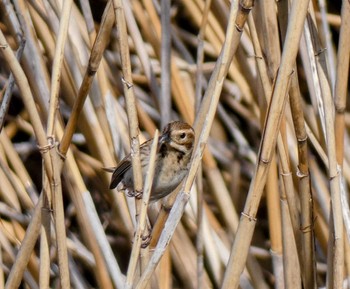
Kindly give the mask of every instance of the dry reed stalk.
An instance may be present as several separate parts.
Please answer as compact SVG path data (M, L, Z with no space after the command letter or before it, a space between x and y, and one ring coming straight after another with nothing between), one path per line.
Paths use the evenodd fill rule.
M171 5L170 0L161 0L161 38L161 55L160 59L161 61L161 86L160 93L161 95L159 104L159 108L161 115L161 127L165 127L165 126L171 119L171 66L171 43L172 37L170 13L170 7Z
M232 40L240 37L241 30L235 30L233 23L242 28L250 9L249 3L242 3L241 9L236 13L235 5L231 5L231 18L236 20L228 27L227 40L224 46L209 84L209 88L206 92L195 126L197 130L202 127L199 139L196 141L194 155L192 159L190 170L184 185L183 190L177 199L169 215L169 219L165 224L164 229L159 241L156 249L151 259L150 264L146 269L141 278L136 288L144 288L146 285L154 269L154 265L158 263L174 231L174 228L179 221L189 197L189 192L199 165L200 160L204 150L204 146L209 135L209 132L214 116L215 109L217 105L219 93L221 92L223 81L227 73L229 66L227 63L230 63L237 47L237 41L236 43L236 47L233 47ZM203 114L206 114L206 120L203 119Z
M325 134L327 146L328 164L328 172L331 197L331 210L333 214L332 218L334 223L333 226L334 231L330 231L334 238L333 246L330 245L333 253L328 256L333 256L332 263L334 265L332 274L328 271L330 278L327 282L336 288L341 288L343 281L344 259L344 247L343 220L341 200L340 192L341 172L338 168L336 157L336 147L334 129L334 122L333 117L334 113L334 109L331 90L326 73L326 66L324 54L321 52L321 48L317 35L313 35L313 50L316 56L316 64L317 72L319 77L324 107L324 117L326 134ZM309 21L310 30L314 33L316 32L313 28L314 23Z
M298 249L297 252L299 256L299 260L301 260L303 255L301 249L299 230L299 221L297 205L293 190L293 183L291 178L291 174L288 163L285 161L281 165L281 174L284 185L284 198L287 198L288 202L289 209L285 208L285 203L283 208L284 218L284 222L286 217L286 212L290 213L292 227L294 232L294 238L292 239L284 236L283 240L288 240L288 244L292 244L291 240L296 240ZM258 61L258 66L259 68L261 81L264 88L265 96L268 103L269 101L269 96L271 92L271 87L269 83L268 74L264 61ZM254 40L255 52L257 56L256 59L261 60L263 59L258 57L262 54L259 43L257 40L257 34L255 30L255 26L253 21L249 22L251 34ZM289 158L283 155L287 152L284 148L283 142L282 137L280 137L277 143L278 150L281 160L285 160ZM294 265L284 268L284 275L289 276L288 270L293 270L290 272L294 272ZM287 248L289 253L290 252L294 253L293 249L295 245L290 249L288 245L283 242L284 248L284 252ZM276 206L269 209L273 211L278 211L279 206L275 205ZM284 283L288 286L290 286L290 282L287 278ZM270 62L275 64L274 58L271 58ZM275 72L270 68L270 75ZM304 274L302 268L300 271ZM303 263L300 263L302 266L303 268ZM284 259L289 257L285 256ZM271 57L276 57L275 55Z
M7 135L5 131L0 134L0 141L3 148L6 153L6 156L13 169L15 174L16 174L21 181L22 184L26 190L33 203L36 203L37 199L37 190L30 177L14 147Z
M142 40L142 34L137 26L135 17L132 12L130 5L132 3L126 2L128 1L123 1L124 10L129 31L135 45L135 48L140 59L144 73L148 79L150 89L157 103L159 103L160 96L159 95L159 89L154 71L153 70L151 62L150 57L147 53L145 44ZM133 4L136 5L136 3Z
M171 277L172 268L170 255L170 251L171 250L167 249L161 260L159 265L156 270L157 274L157 282L158 288L161 288L168 289L172 288L172 279L171 281L172 275Z
M203 222L204 214L204 210L203 203L204 205L203 192L203 175L202 166L200 165L198 169L198 174L196 178L197 198L197 232L196 241L197 263L197 281L196 279L198 289L202 289L204 285L204 255L203 257L204 249L204 226ZM208 250L208 252L214 252L214 250ZM199 90L199 94L201 94L201 87ZM210 262L211 265L214 262Z
M271 84L276 76L276 75L280 62L281 54L281 50L279 42L280 38L278 31L277 15L275 13L271 13L274 4L273 1L266 1L262 2L257 2L254 8L253 13L256 24L257 30L257 34L261 48L264 54L256 54L257 57L264 55L265 57L267 73ZM268 98L271 94L267 94ZM282 3L288 1L281 1ZM282 5L279 2L278 5ZM263 80L262 82L263 86L264 84Z
M185 282L189 288L197 288L198 286L196 278L192 278L196 275L196 254L193 245L185 231L184 227L179 223L178 228L174 234L173 238L174 238L170 245L172 258L174 261L174 266L176 270L182 277ZM204 287L209 288L213 286L210 281L207 274L203 276ZM186 264L190 264L190 266L186 266Z
M106 284L106 282L100 281L106 285L103 286L110 286ZM92 66L94 66L93 60L91 63ZM104 31L102 28L101 31ZM96 71L93 69L92 69L92 70ZM96 250L95 251L97 254ZM103 41L102 40L102 42L103 42ZM97 57L98 59L98 56ZM91 67L90 66L90 68L91 68ZM78 112L79 114L79 111ZM64 143L64 142L63 141L63 143ZM63 147L64 149L64 146ZM85 225L85 227L86 227L86 226ZM97 256L96 255L96 257L97 257Z
M277 276L277 282L278 286L283 286L283 280L281 275L277 275L284 272L279 268L281 258L282 250L281 217L281 211L280 207L279 198L277 192L278 185L276 180L277 172L276 161L275 163L274 158L271 163L270 172L267 180L266 189L268 201L269 216L271 240L271 249L273 253L274 261L273 263L274 267L274 271ZM264 91L266 101L268 101L268 96L271 95L271 88L270 81L268 78L268 72L262 57L261 58L262 53L258 39L254 21L251 15L248 18L248 23L253 44L255 51L259 74Z
M52 181L52 205L54 212L55 227L57 247L61 286L70 289L70 278L68 264L68 257L66 243L66 233L64 219L64 214L60 170L55 166L53 166L54 178ZM72 1L68 0L64 2L62 9L60 25L53 65L51 88L50 103L47 130L47 136L51 137L54 133L54 124L56 120L56 115L58 103L58 99L60 72L63 61L63 52L67 35L69 21ZM45 244L40 248L46 253L41 255L41 259L44 261L44 267L50 263L49 249L50 227L50 214L45 214L42 219L44 231L41 240ZM58 164L59 160L56 151L51 149L49 153L54 164ZM41 282L41 286L45 287L49 286L49 270L45 274L48 278L45 278L47 282ZM51 207L49 199L47 210L49 211ZM44 194L44 203L46 203L45 196Z
M133 243L133 247L129 263L127 278L125 284L125 288L131 288L134 280L135 275L136 267L141 249L142 242L142 238L148 230L147 225L147 209L153 181L154 172L156 155L158 142L158 138L159 134L157 130L156 130L152 144L150 154L150 160L148 166L147 172L147 176L145 180L145 184L143 192L141 207L135 235Z
M326 18L327 10L326 4L324 0L318 0L318 7L320 11L321 17L321 22L320 29L323 29L322 33L319 33L319 37L323 40L322 41L325 45L325 46L327 57L328 78L333 92L334 91L335 79L336 69L336 65L335 54L332 43L332 38L330 30L329 24Z
M101 28L98 34L89 63L86 74L80 89L78 97L76 101L64 135L60 147L61 153L65 155L71 140L77 121L79 115L86 96L91 84L94 75L100 62L106 41L106 37L110 32L114 20L110 11L111 4L110 1L105 10L106 11L104 19L106 23ZM122 284L121 277L114 278L116 273L118 272L117 266L109 256L111 255L108 251L108 246L103 245L103 235L99 234L99 239L103 254L105 255L106 265L113 277L112 279L115 284ZM100 284L105 284L102 286L111 287L110 282L105 277L101 277L106 274L101 270L97 270L97 276L100 280ZM101 258L99 255L98 248L94 245L93 245L95 257L102 266L98 268L101 269L105 266L101 264ZM90 225L85 224L83 228L88 231L93 232L93 230L89 229ZM97 215L89 215L92 222ZM82 205L82 199L78 197L77 201ZM85 207L86 203L84 203L82 210L84 216ZM86 189L82 188L81 187L80 192L86 192ZM98 221L94 221L94 225L98 225Z
M20 249L16 256L16 259L12 267L6 282L5 287L7 289L14 288L18 288L19 286L28 262L40 232L41 216L42 198L39 199L34 212L32 216L32 220L27 229L25 237L22 242Z
M17 84L22 93L24 102L27 107L35 133L39 146L43 148L47 147L48 145L42 125L38 114L35 105L32 93L31 92L28 81L23 71L12 50L6 40L1 30L0 32L0 44L1 50L6 60L12 71ZM44 153L43 154L45 169L49 179L53 178L52 177L52 170L50 164L50 160L48 154Z
M90 194L87 192L83 192L82 196L87 215L93 229L99 245L104 255L105 261L110 275L112 280L115 287L120 288L123 286L125 280L119 268L119 266L114 256L104 232L103 228L99 221L99 219L92 200Z
M1 100L0 115L0 133L2 129L4 124L5 117L8 112L9 107L15 82L15 80L12 74L10 74L6 88L6 90ZM22 56L25 43L25 41L20 38L24 36L19 36L20 40L21 41L18 41L20 44L16 54L17 59L20 60Z
M171 88L174 95L174 100L176 104L184 118L187 122L192 123L194 118L193 113L192 105L186 98L187 94L183 86L179 70L176 64L175 65L174 57L171 57L171 72L173 84ZM139 6L136 6L135 12L136 12L138 16L138 21L142 22L141 26L146 27L150 27L150 31L146 35L148 40L152 45L158 57L160 54L159 48L160 46L160 21L156 15L153 5L148 3L144 5L150 17L150 22L146 22L146 19L140 14L143 12L138 9L143 9ZM135 9L136 2L134 6ZM151 29L154 28L154 31Z
M296 57L298 47L297 47L301 34L301 30L305 19L308 3L295 1L292 5L290 21L288 25L284 48L282 55L280 68L278 72L264 129L263 139L259 154L259 161L250 189L243 214L240 223L232 250L228 266L226 270L223 286L223 288L237 288L238 284L239 275L243 268L247 255L249 245L255 225L255 218L262 191L266 180L266 175L276 141L277 134L284 105L289 82L289 78L292 73L292 67Z
M33 97L31 93L27 79L19 64L15 59L15 57L12 51L7 44L2 32L0 32L0 40L6 49L3 49L4 54L14 74L17 84L21 90L31 118L36 137L38 138L38 142L42 150L42 154L44 159L44 163L48 179L53 182L52 158L51 160L49 156L45 151L45 148L49 148L42 125L36 110ZM18 262L17 272L12 275L14 277L8 279L7 284L11 284L12 281L15 284L19 284L23 271L29 256L28 251L24 251L27 253L22 253L24 259L21 264ZM28 240L30 239L30 245L26 249L32 250L34 241L38 235L33 235L36 233L38 234L37 230L33 229L32 239L28 236ZM33 226L37 229L37 224L33 222Z
M298 157L299 159L297 175L299 179L300 202L301 206L301 223L300 223L302 235L303 256L300 261L304 263L304 268L309 268L309 270L305 270L301 273L304 277L303 283L309 288L314 288L316 275L315 276L316 267L314 253L314 242L313 225L314 221L313 214L313 206L312 201L313 199L311 191L310 182L308 158L307 136L304 123L304 116L301 108L300 97L300 93L298 87L298 81L295 75L292 80L290 90L290 101L294 127L298 144Z
M70 194L70 197L74 205L77 209L77 220L80 225L85 240L87 240L88 246L92 253L96 262L96 266L94 272L96 275L97 282L101 288L113 288L112 282L109 278L108 273L108 268L105 262L102 250L101 250L97 241L96 230L94 230L88 217L87 211L82 197L83 193L87 191L85 186L81 177L73 177L70 186L73 189L69 190ZM78 173L78 169L72 158L68 154L67 161L66 159L67 166L74 176ZM104 235L100 235L100 241L103 236ZM91 216L94 217L95 215Z
M300 276L301 274L300 270L301 270L299 261L297 257L298 256L297 252L296 243L293 232L293 228L292 223L290 217L289 206L287 203L286 197L285 195L281 197L282 226L283 246L283 256L284 284L284 288L302 288Z
M11 185L11 183L6 174L4 170L5 169L6 169L3 164L1 165L0 166L1 170L0 171L0 176L3 181L3 184L4 186L1 191L5 195L4 200L9 206L14 208L16 211L20 211L21 206L17 197L15 191ZM4 193L7 192L6 194Z
M94 74L96 73L98 67L101 60L103 51L104 51L107 39L106 39L110 33L112 26L114 22L113 16L110 12L112 3L108 2L103 19L104 22L101 24L101 28L96 39L89 62L89 65L84 76L83 81L80 87L78 95L74 103L73 109L60 144L60 153L64 155L66 154L68 149L74 132L77 124L78 119L87 95L90 89Z
M284 271L285 281L284 279L285 288L292 288L292 286L296 286L297 288L301 288L301 271L305 266L301 264L302 256L299 229L298 225L300 223L296 205L291 199L293 198L291 190L294 187L291 178L291 173L289 170L288 155L285 149L285 145L283 143L282 137L279 136L277 141L279 154L281 180L283 184L281 196L282 207L282 221L283 243L283 251ZM288 203L288 208L286 205L286 200Z
M343 171L344 148L345 119L344 116L346 105L346 94L348 82L347 80L349 75L349 64L350 46L347 40L345 42L345 35L349 35L350 24L349 19L350 7L349 2L343 2L341 11L342 23L340 30L340 37L338 47L339 47L338 52L337 59L336 76L334 92L335 112L336 112L334 124L336 143L336 151L337 163ZM346 231L349 239L350 232L348 219L347 217L344 221ZM347 202L342 201L344 214L349 211ZM350 267L347 261L347 267L348 273ZM344 191L342 188L342 195L346 195ZM346 243L344 248L347 248Z
M126 103L126 109L128 118L131 153L133 172L134 192L143 192L143 179L141 167L140 146L139 137L139 120L138 122L136 103L131 74L131 68L129 50L127 38L128 38L125 16L122 1L114 0L113 3L117 26L119 30L119 43L122 71L122 80ZM126 288L131 288L135 272L138 257L138 249L137 240L135 240L135 246L133 252L130 269L128 272L126 282L125 284ZM141 218L139 220L140 213L142 209L142 201L135 199L136 209L136 213L135 218L140 227ZM142 273L146 265L148 259L147 254L141 255L140 264ZM142 232L146 237L149 233L147 227L146 230L142 230Z

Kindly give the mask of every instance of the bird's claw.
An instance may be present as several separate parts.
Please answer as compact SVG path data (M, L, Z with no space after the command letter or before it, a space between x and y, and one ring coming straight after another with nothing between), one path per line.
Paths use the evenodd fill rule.
M133 191L129 190L131 191L128 190L126 193L128 197L135 197L137 199L142 199L143 191Z
M141 244L141 248L145 249L146 248L148 247L151 241L152 237L151 232L148 230L147 229L147 234L142 235L141 237L142 241Z
M141 235L141 248L144 249L148 247L152 238L151 231L148 227L146 231L146 232ZM134 232L134 236L135 238L135 234Z

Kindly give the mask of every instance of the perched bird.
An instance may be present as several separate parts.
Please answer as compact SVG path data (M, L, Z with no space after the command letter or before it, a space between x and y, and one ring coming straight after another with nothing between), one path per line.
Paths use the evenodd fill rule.
M184 178L188 170L194 144L195 136L193 128L185 122L179 121L175 121L167 124L158 140L158 144L155 165L155 173L150 197L150 201L156 201L170 194L180 183ZM110 186L110 190L116 187L118 191L124 191L130 196L141 197L142 193L134 191L132 166L131 161L131 155L129 154L118 164L113 173ZM149 161L150 152L153 139L149 139L140 146L140 154L143 179L145 178Z

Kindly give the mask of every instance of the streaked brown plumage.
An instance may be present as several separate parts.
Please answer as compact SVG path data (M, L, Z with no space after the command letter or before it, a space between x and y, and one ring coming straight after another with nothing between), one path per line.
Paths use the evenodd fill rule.
M159 137L155 167L155 174L151 191L150 201L155 201L168 195L179 185L184 178L187 172L193 149L195 136L193 128L185 122L179 121L175 121L168 124L164 129L161 136ZM133 177L131 161L131 155L129 154L121 161L115 169L112 176L110 189L116 188L120 191L124 190L130 195L135 195L133 183ZM147 172L147 168L149 161L150 148L152 143L152 139L147 141L140 146L140 151L142 174L144 179Z

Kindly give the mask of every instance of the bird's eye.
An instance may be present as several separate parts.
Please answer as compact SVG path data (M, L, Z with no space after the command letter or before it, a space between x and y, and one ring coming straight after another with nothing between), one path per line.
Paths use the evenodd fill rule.
M185 133L181 133L180 136L181 139L183 139L187 136L186 135Z

